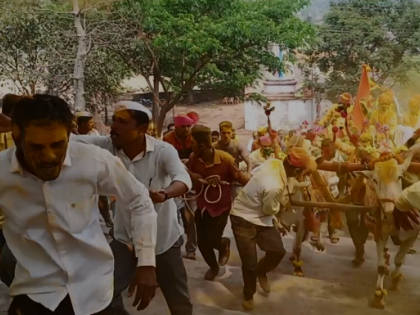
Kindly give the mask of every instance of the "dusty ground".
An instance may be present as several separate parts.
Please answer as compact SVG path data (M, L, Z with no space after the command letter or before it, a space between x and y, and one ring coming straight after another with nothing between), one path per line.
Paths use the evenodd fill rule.
M208 268L200 256L196 262L185 261L187 272L189 279L190 293L194 306L194 315L243 315L247 314L260 315L272 314L277 315L398 315L420 315L418 304L420 273L419 265L420 259L420 254L409 255L402 271L405 277L402 283L400 292L390 291L386 301L386 310L370 309L369 304L374 294L376 279L376 253L374 241L368 241L366 245L366 262L359 268L353 268L351 263L354 253L354 247L346 230L340 233L340 240L338 244L332 245L327 238L324 238L326 249L323 253L315 250L306 241L303 246L302 259L305 263L303 267L305 278L293 277L293 269L289 260L294 235L290 234L282 239L288 253L284 258L279 267L269 275L272 291L269 295L262 293L259 287L254 298L256 305L254 311L247 313L241 308L242 284L241 263L229 222L223 235L231 239L231 256L227 266L222 268L218 278L214 282L204 281L203 276ZM143 315L170 315L160 291ZM397 249L390 241L389 246L392 261ZM134 309L130 308L128 299L126 304L131 315L138 314ZM384 286L389 289L391 280L387 277ZM258 255L262 258L263 253L258 250ZM419 253L419 243L415 247ZM394 268L391 262L390 269Z
M254 310L251 314L258 315L274 314L279 315L420 315L418 300L420 293L420 254L409 255L402 270L405 279L402 283L400 292L389 291L385 310L378 310L368 307L373 296L376 280L376 252L374 242L369 240L366 245L366 262L359 268L353 268L351 263L354 253L354 247L346 230L340 233L340 242L334 245L330 244L328 239L324 238L326 248L325 252L319 252L315 250L306 241L303 246L302 259L305 263L303 267L305 278L293 277L292 267L288 259L292 248L293 234L283 237L283 243L288 253L276 270L269 274L272 291L269 295L263 294L259 288L255 298L256 305ZM242 286L241 263L229 223L225 231L225 236L231 239L231 256L227 266L222 268L218 278L214 282L204 281L203 276L207 268L199 254L196 262L184 261L187 271L191 297L194 307L194 315L242 315L249 314L241 309ZM126 307L131 315L169 315L166 304L159 289L155 298L147 309L139 313L130 306L130 300L126 298ZM0 282L0 315L5 315L9 301L7 288ZM389 242L388 246L391 254L391 271L394 267L392 261L398 248ZM385 287L389 289L391 280L386 276ZM420 243L416 242L415 249L420 253ZM264 253L258 251L260 258Z

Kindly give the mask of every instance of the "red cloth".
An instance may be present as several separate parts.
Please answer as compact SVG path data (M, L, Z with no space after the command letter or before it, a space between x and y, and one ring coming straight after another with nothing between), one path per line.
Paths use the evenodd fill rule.
M260 144L263 145L267 145L267 146L272 144L272 142L269 136L262 136L264 137L260 137L259 140Z
M194 124L194 122L192 118L186 115L179 115L174 118L174 123L175 127L188 126L190 126Z

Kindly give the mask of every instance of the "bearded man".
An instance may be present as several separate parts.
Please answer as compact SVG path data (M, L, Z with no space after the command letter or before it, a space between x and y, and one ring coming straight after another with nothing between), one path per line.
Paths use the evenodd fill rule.
M274 151L271 138L268 136L264 136L259 138L259 142L261 146L258 150L252 152L249 156L249 158L253 166L256 167L262 164L267 160L271 158L274 158Z

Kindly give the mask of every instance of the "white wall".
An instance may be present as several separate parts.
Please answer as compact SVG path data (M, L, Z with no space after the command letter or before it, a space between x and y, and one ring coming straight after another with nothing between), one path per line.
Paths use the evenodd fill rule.
M314 121L316 116L316 104L311 100L306 100L295 99L291 100L283 100L271 101L272 106L276 108L270 115L272 126L275 130L281 129L288 130L297 129L306 119L311 125ZM259 126L267 126L267 119L262 106L253 101L245 101L244 105L245 115L245 129L250 130L257 130Z

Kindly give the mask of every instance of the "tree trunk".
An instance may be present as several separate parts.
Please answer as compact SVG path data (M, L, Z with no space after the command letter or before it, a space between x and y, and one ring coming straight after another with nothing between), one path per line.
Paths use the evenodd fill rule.
M192 105L194 102L194 98L193 91L191 88L187 93L187 103L188 105Z
M165 105L160 111L157 122L156 121L156 126L157 138L161 138L163 127L167 112L168 112L168 105Z
M105 106L104 111L105 111L104 115L105 113L105 119L104 117L105 121L105 125L109 126L107 125L109 125L109 120L108 107L108 103L106 103Z
M153 120L156 126L158 125L159 116L160 110L160 101L159 96L160 81L159 74L156 69L154 69L153 84L153 109L152 107Z
M73 5L74 23L77 39L78 37L78 47L77 54L75 60L73 79L74 91L74 102L75 108L78 108L82 110L86 110L86 104L84 96L85 92L84 85L84 70L87 52L86 33L82 25L81 16L81 12L79 8L78 0L72 0Z

